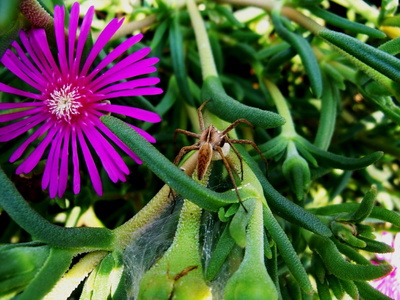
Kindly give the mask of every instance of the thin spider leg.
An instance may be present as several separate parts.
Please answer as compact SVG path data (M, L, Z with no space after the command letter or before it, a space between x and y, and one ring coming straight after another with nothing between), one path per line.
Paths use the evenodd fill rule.
M231 169L228 162L225 157L221 148L222 147L217 146L216 145L215 150L217 150L221 157L223 161L225 166L227 169L232 182L234 186L234 188L240 203L244 209L246 213L248 212L242 201L238 191L237 186L234 179Z
M241 172L241 177L240 175L242 182L243 180L243 161L241 156L237 150L234 146L231 141L228 137L226 137L226 141L231 147L237 156L240 162Z
M200 134L198 134L188 131L181 129L176 129L175 131L173 141L175 145L176 141L176 138L178 133L184 134L184 135L197 138L199 139L200 138Z
M245 119L239 119L237 120L233 123L230 125L219 134L224 135L226 134L233 129L238 125L242 123L244 123L248 125L253 128L255 127L250 123L250 122Z
M202 132L205 130L205 126L201 110L202 110L202 108L212 99L208 100L202 103L202 105L198 108L197 112L198 110L198 115L200 128Z
M179 153L176 157L173 164L178 165L182 157L189 152L193 150L199 150L200 148L200 147L196 145L191 145L193 146L188 146L181 148L180 152Z
M231 143L240 144L248 144L252 145L255 150L256 150L263 160L265 162L266 166L267 173L266 176L268 176L268 162L267 160L261 152L257 145L252 141L248 140L236 139L231 139L230 141Z

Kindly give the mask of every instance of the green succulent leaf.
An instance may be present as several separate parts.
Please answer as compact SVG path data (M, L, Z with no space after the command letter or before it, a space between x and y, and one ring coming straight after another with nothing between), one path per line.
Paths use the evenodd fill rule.
M350 280L345 280L339 279L339 281L341 285L347 294L353 299L357 299L359 298L359 294L358 289L354 281Z
M362 281L354 281L355 285L356 285L360 295L362 299L369 300L373 300L377 299L384 300L389 300L393 299L389 297L382 293L378 290L372 287L369 283Z
M338 220L346 221L350 221L354 223L359 223L366 219L371 213L374 207L374 204L377 193L377 190L375 185L374 184L368 192L367 192L356 211L350 214L347 214L339 217Z
M360 158L351 158L325 151L315 146L303 138L299 136L295 139L296 145L300 145L306 147L309 152L316 158L320 166L345 170L354 170L364 168L370 165L381 158L383 156L383 152L378 151Z
M316 209L310 209L309 211L314 213L318 215L334 215L349 212L353 212L357 210L360 204L356 203L344 203L337 205L331 205L323 207ZM396 226L400 226L400 215L398 212L389 210L378 206L374 206L371 213L369 217L388 222Z
M395 251L395 249L385 243L380 242L375 240L360 236L358 236L358 239L364 241L366 244L367 245L361 249L372 253L390 253Z
M259 299L268 295L268 298L274 300L278 299L278 293L272 280L266 269L264 262L263 236L264 232L263 225L263 205L261 201L257 200L255 204L254 212L249 223L247 233L247 238L245 255L238 269L229 279L225 287L225 299ZM257 277L253 275L257 273Z
M308 41L301 36L293 32L286 28L281 19L281 16L279 10L275 9L272 12L272 18L275 28L279 36L283 38L287 42L295 49L301 58L304 67L309 78L311 87L316 97L320 98L322 95L323 84L322 83L322 78L319 66L317 60L313 51Z
M229 232L229 226L226 226L222 233L221 237L219 239L216 247L212 254L211 258L206 271L205 278L207 280L212 280L220 269L222 265L228 256L235 244L235 240L231 236Z
M237 146L237 148L243 158L250 167L259 180L264 192L264 195L268 204L274 212L289 222L290 222L304 228L321 235L328 237L332 235L330 229L319 219L314 215L281 195L269 182L254 160L250 156L242 147Z
M355 38L349 36L345 34L326 29L319 32L320 37L338 47L347 53L384 75L397 82L400 82L400 60L394 56L367 44Z
M247 208L247 213L241 205L238 211L234 216L229 226L230 235L240 247L246 247L246 235L248 222L249 222L254 210L256 199L250 199L242 204Z
M329 239L321 236L313 235L310 240L310 248L317 252L323 261L326 267L332 274L341 279L346 280L370 280L382 277L387 274L388 274L393 270L392 266L387 264L375 265L359 265L348 262L342 256L333 242Z
M66 249L52 248L49 256L43 266L35 276L33 280L29 284L24 291L18 298L22 300L31 300L42 299L53 287L62 276L68 269L72 261L72 259L75 253L71 251Z
M313 14L318 17L324 19L327 23L343 29L357 33L365 34L371 37L376 38L385 38L386 34L378 29L372 28L360 23L350 21L349 19L341 17L337 15L319 7L315 6L310 6L306 8Z
M209 77L204 81L201 94L202 101L213 100L206 104L209 110L220 118L229 122L233 122L238 119L243 118L250 122L254 126L266 129L267 128L274 128L283 125L285 122L284 118L275 113L248 106L241 103L227 95L222 86L220 80L216 77Z
M22 197L3 171L0 168L0 186L2 186L2 191L0 194L0 205L9 215L15 222L35 238L50 245L63 248L79 248L83 251L89 249L108 250L113 248L114 235L111 230L104 228L66 228L55 225L46 220L30 207L30 206Z
M307 274L301 262L290 241L284 231L279 224L268 207L264 207L263 211L264 219L264 225L276 244L282 257L292 274L295 278L300 286L306 293L311 294L313 293L313 289L310 282Z
M35 242L30 243L14 244L0 246L0 298L8 294L19 292L24 289L35 276L46 261L50 253L50 246Z

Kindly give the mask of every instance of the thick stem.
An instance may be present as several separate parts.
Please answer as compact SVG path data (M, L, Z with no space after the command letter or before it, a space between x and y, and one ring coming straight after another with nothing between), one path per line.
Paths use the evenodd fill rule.
M210 76L218 77L218 76L213 56L210 44L204 22L198 10L194 0L187 0L187 8L191 19L195 34L199 53L202 70L202 74L203 80Z

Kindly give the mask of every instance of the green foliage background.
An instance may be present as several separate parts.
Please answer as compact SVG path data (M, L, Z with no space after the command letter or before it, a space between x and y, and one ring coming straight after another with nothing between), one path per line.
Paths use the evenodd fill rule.
M400 141L400 59L400 18L397 12L398 1L317 1L245 1L235 0L203 1L148 1L104 0L95 2L96 13L92 28L94 40L112 17L126 18L123 26L99 55L98 62L130 35L143 31L144 39L127 52L150 46L152 55L160 58L157 75L164 93L158 96L117 99L115 103L143 108L158 113L163 120L158 124L134 123L156 137L154 148L132 130L113 117L104 117L102 121L145 161L139 166L127 158L126 162L131 171L125 183L113 184L102 169L103 197L96 195L85 170L80 194L76 195L69 188L63 198L50 199L40 186L45 160L31 173L21 177L14 174L19 162L10 165L8 158L20 143L15 141L1 144L0 241L0 273L0 298L40 299L58 283L57 299L67 298L71 294L82 299L124 299L136 296L143 299L199 299L208 297L232 299L319 299L341 298L346 294L352 298L385 299L384 295L372 289L366 281L384 276L392 269L386 264L375 266L370 263L376 252L389 252L394 250L375 240L374 231L378 236L382 230L396 233L400 225ZM244 180L240 181L239 162L233 152L228 155L247 212L240 206L226 169L221 161L215 161L205 181L197 182L171 164L180 148L194 144L194 139L181 134L173 144L174 130L178 128L200 133L196 108L211 98L204 110L205 121L221 130L239 118L246 118L255 128L241 125L231 132L231 137L254 141L268 160L268 169L257 152L249 145L237 147L244 161ZM21 28L29 28L32 24L18 11L18 2L0 1L0 55L4 53ZM164 247L141 262L148 267L138 277L135 291L130 282L134 263L127 258L140 237L147 235L144 243L158 243ZM40 7L52 15L54 5L64 3L60 0L39 0ZM5 83L17 80L4 68L0 68L0 81ZM170 211L175 219L168 228L158 227ZM150 239L155 232L165 230L164 241ZM58 279L70 268L76 270L64 283ZM15 96L2 93L0 102L11 102ZM91 6L91 1L80 0L81 12ZM169 187L163 185L168 184L178 194L173 205ZM64 4L68 10L74 2L67 0ZM76 280L68 290L66 282ZM201 18L196 21L196 11Z

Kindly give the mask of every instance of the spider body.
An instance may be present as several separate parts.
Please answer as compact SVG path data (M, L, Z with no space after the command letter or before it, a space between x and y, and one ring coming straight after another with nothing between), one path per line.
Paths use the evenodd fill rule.
M227 133L241 123L244 123L252 127L254 126L245 119L238 119L221 132L215 127L211 125L206 128L205 127L201 110L207 103L209 100L203 103L198 109L198 114L201 132L201 134L197 134L192 132L181 129L175 129L174 142L178 133L184 134L188 136L198 138L198 142L191 146L182 147L173 164L178 165L182 157L189 152L193 150L198 150L197 169L197 176L198 180L202 179L212 160L221 158L224 164L227 169L239 201L247 213L246 207L244 207L241 199L229 164L225 157L229 151L230 146L239 159L241 167L241 180L243 180L243 162L241 156L233 144L249 144L253 146L267 165L267 161L259 149L254 142L248 140L236 139L230 139Z

